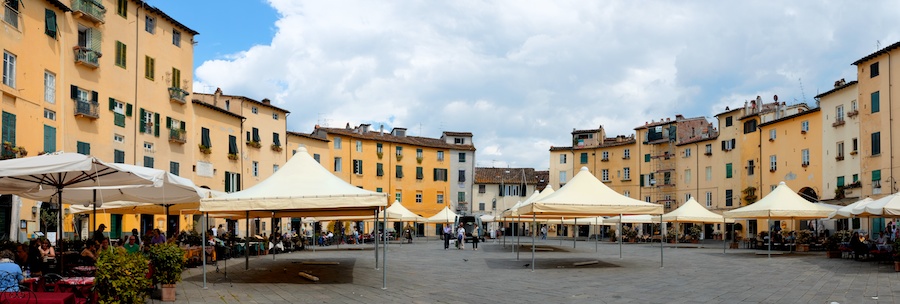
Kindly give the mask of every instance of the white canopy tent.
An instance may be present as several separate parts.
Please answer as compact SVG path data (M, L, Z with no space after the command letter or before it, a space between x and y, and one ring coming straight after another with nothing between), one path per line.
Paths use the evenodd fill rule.
M456 218L458 215L449 208L449 206L445 206L443 209L434 215L425 219L426 222L431 223L451 223L455 222Z
M796 220L805 219L814 219L827 218L833 211L833 209L816 205L803 198L787 186L784 182L780 182L774 190L764 197L751 205L724 212L724 216L728 218L765 218L769 220L774 219ZM772 229L769 229L770 238L769 245L769 256L771 256L771 237Z
M865 210L863 214L879 215L890 216L895 216L900 215L900 194L896 193L882 197L864 206Z
M659 221L654 221L653 216L649 215L628 215L620 217L618 216L608 218L603 222L606 224L633 223L638 223L643 224L648 223L659 223Z
M725 229L724 224L729 223L734 223L734 219L727 219L722 215L710 211L705 207L703 206L692 197L691 198L675 210L663 215L662 217L665 222L671 222L676 223L723 223L723 229ZM723 252L724 252L726 244L724 236L723 239Z
M424 221L424 218L421 216L412 212L403 206L400 202L395 200L386 210L387 214L389 220L410 221L421 222L419 221Z
M829 218L836 219L845 219L854 217L853 210L858 207L860 208L861 212L865 210L865 205L866 205L874 201L872 198L867 197L843 207L839 208L829 215Z

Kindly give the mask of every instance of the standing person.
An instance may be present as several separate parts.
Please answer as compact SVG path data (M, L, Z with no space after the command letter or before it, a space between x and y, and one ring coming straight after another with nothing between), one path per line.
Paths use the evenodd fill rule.
M352 232L355 245L360 243L358 227L354 226L353 228L353 232Z
M473 229L472 234L473 238L472 242L473 244L473 250L477 251L478 250L478 246L480 239L479 229L478 225L473 225Z
M547 235L547 226L545 225L543 225L541 229L541 239L544 240L546 239Z
M213 225L210 225L210 227L211 233L213 237L217 237L218 236L217 232L218 232L217 228Z
M457 245L458 249L463 250L464 250L465 234L465 228L464 228L462 223L460 223L457 229Z
M98 243L102 241L105 237L103 233L106 227L105 224L100 224L97 230L96 229L93 235L93 239L98 242Z
M446 251L449 247L449 241L451 237L451 229L450 225L446 225L443 229L444 248Z

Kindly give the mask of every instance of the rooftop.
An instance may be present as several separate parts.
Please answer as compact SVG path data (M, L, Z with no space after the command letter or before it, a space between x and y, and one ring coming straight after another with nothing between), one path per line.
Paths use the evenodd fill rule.
M498 168L476 167L474 181L475 184L520 184L524 183L530 185L537 184L539 180L539 176L533 168Z
M376 141L388 142L416 146L459 150L476 151L474 145L463 145L449 144L440 139L414 136L396 136L389 133L384 133L377 131L360 131L356 128L349 129L347 128L333 128L319 127L316 129L329 133L343 135L352 138L366 139Z

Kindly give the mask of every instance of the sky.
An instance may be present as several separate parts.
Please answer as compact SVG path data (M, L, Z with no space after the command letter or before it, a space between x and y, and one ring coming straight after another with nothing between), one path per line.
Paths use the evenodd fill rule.
M365 123L388 130L395 127L407 128L408 135L439 138L442 131L473 132L478 167L524 167L547 170L550 146L571 146L571 130L604 128L608 137L634 134L634 129L650 121L676 117L704 117L716 124L715 115L759 96L769 103L776 94L781 102L816 104L814 96L831 89L836 79L856 80L856 67L850 63L900 40L900 6L891 1L595 1L365 1L237 0L149 0L148 2L199 33L194 51L194 92L210 93L220 87L225 94L272 100L274 105L289 110L288 130L309 133L318 125L332 127L356 126Z

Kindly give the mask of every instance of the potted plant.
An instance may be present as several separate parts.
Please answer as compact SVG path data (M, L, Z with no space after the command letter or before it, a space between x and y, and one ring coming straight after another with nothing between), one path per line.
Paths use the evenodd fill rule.
M667 232L666 235L667 241L670 243L676 243L677 239L677 232L676 232L674 227L670 227Z
M181 280L181 275L184 268L185 258L185 252L175 244L167 242L151 246L149 257L154 268L153 277L154 282L159 282L162 286L162 301L175 301L175 284Z
M198 144L199 150L204 154L210 154L211 152L211 148L202 144Z
M699 243L699 239L701 232L701 228L697 225L693 225L688 229L688 233L691 237L691 242L697 244L695 243Z
M281 152L282 150L282 146L274 144L272 144L271 147L272 150L277 152Z
M254 141L250 140L252 141L247 141L246 144L251 147L258 148L262 147L261 146L261 143L257 141Z
M800 230L797 234L797 240L796 238L797 248L797 252L809 252L809 245L812 240L812 232L809 230Z
M824 244L826 252L826 258L837 258L841 257L840 244L841 246L842 238L841 233L837 232L826 239Z
M636 242L637 232L637 230L631 227L625 226L623 228L624 237L626 237L629 241L630 242Z
M897 239L892 245L893 251L892 258L893 256L894 266L895 272L900 272L900 239Z
M228 159L232 160L236 160L238 159L238 155L235 153L229 153L228 155Z
M102 250L96 263L97 270L94 284L94 288L99 296L99 303L144 303L147 295L147 288L151 282L147 277L148 267L146 258L139 254L128 254L124 248L115 247L110 250Z
M722 240L722 232L718 230L717 230L713 232L713 236L715 240Z
M617 241L616 234L616 229L612 228L610 228L608 232L609 236L609 237L610 242L615 242Z

